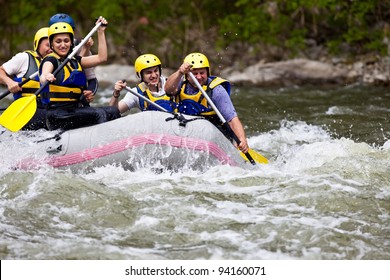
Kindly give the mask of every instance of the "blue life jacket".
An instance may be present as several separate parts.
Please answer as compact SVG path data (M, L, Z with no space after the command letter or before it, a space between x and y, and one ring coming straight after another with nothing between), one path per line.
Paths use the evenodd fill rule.
M138 93L142 95L153 102L167 110L169 112L173 112L175 108L175 105L171 97L170 97L165 94L157 97L153 95L149 89L145 84L144 81L136 86ZM151 104L140 98L139 99L139 104L142 111L151 110L153 110L158 111L159 109Z
M178 112L190 115L194 115L209 116L216 115L216 113L208 103L207 99L203 95L201 91L199 91L195 94L187 94L186 92L188 84L188 80L183 83L179 93L176 97L177 109ZM207 85L202 86L203 90L207 93L211 100L212 96L213 90L216 86L221 85L224 87L229 95L230 97L230 83L226 80L219 77L209 76Z
M78 102L81 98L83 91L87 86L87 80L80 63L76 58L72 58L56 75L56 79L53 83L49 83L42 91L42 102L47 105L50 102ZM47 57L51 56L56 58L59 66L61 62L60 58L57 54L51 52ZM41 75L41 68L40 73Z

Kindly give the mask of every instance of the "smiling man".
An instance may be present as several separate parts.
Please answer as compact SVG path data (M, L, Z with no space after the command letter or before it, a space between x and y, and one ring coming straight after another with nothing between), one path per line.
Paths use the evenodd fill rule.
M233 140L232 136L223 125L221 120L203 95L202 90L207 93L213 103L224 118L234 133L240 141L238 148L244 153L248 152L249 148L243 127L230 98L230 84L227 80L211 75L210 65L207 57L201 53L191 53L185 57L183 63L178 70L168 77L165 87L166 94L175 96L178 112L190 115L203 116L219 128L225 135L228 139ZM190 71L203 89L198 88L195 82L191 80L188 75Z
M131 90L139 92L139 94L165 109L169 112L173 112L175 106L170 97L165 94L164 87L166 79L162 74L162 68L160 59L155 54L141 54L136 60L134 64L136 74L140 82L136 87ZM118 107L119 111L123 113L133 108L137 108L142 111L151 110L158 110L157 108L129 92L125 96L122 100L118 101L121 90L126 87L126 81L120 80L115 83L113 95L110 101L110 105Z

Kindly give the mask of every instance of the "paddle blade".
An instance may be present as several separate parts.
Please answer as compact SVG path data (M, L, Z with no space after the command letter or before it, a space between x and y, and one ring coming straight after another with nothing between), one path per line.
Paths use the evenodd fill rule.
M31 95L27 97L20 98L13 102L3 113L0 117L0 124L6 128L14 132L18 131L26 125L35 113L37 108L36 95Z
M268 159L263 156L255 151L251 149L249 149L249 153L255 162L262 164L268 164ZM246 160L248 160L246 155L241 152L240 151L240 155Z

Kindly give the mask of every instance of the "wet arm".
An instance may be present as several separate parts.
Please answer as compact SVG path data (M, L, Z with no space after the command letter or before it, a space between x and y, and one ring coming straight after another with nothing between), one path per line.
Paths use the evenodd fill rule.
M242 124L238 117L237 116L228 122L228 123L233 131L236 135L240 141L240 143L238 146L239 149L244 153L248 152L249 147L247 141L244 129Z
M230 97L224 88L220 85L213 90L212 102L213 101L215 105L218 109L221 114L240 141L240 145L237 146L242 152L246 153L249 149L244 129L242 124L240 120L237 115L236 111Z

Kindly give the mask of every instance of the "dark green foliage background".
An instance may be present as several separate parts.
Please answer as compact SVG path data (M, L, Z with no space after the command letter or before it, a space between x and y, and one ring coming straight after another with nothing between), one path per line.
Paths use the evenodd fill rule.
M319 48L328 55L343 55L352 59L357 56L369 54L387 55L387 47L383 40L389 36L390 4L389 0L269 0L260 1L248 0L234 0L230 1L216 0L110 0L60 0L48 2L41 0L30 0L10 1L0 0L2 24L0 26L0 38L2 47L0 51L0 64L17 52L32 48L32 42L35 31L39 28L47 25L48 19L54 14L60 12L67 13L73 17L76 22L76 37L81 37L89 32L93 27L95 18L102 15L110 21L107 33L109 49L109 62L132 63L138 54L149 52L157 54L164 62L164 66L176 67L188 52L201 51L211 56L222 65L232 65L242 58L275 61L296 57L309 56L308 49L315 47Z

